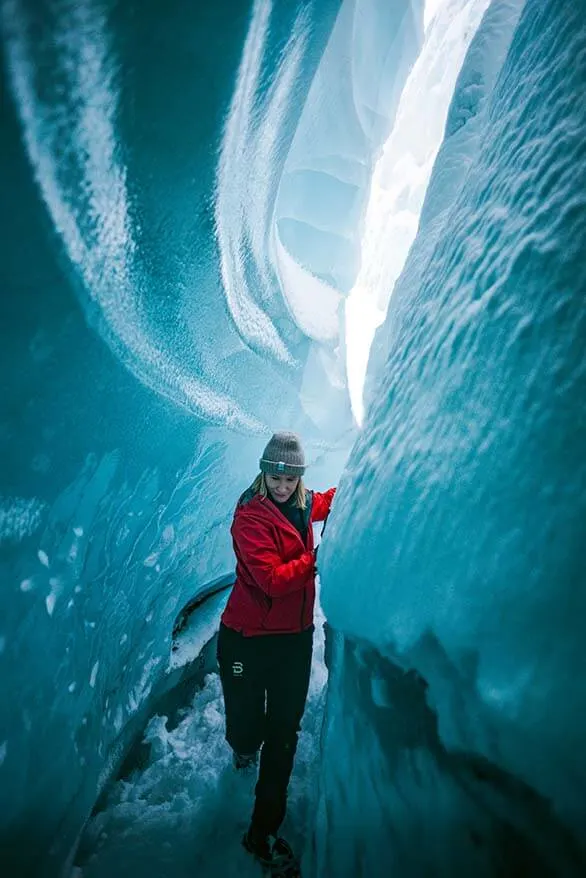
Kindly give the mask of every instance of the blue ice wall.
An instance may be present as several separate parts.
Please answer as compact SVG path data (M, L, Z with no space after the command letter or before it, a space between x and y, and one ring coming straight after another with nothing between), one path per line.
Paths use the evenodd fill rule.
M339 875L582 875L585 868L586 782L583 618L586 611L584 543L586 515L586 375L584 349L586 334L586 15L583 5L555 0L529 0L525 3L493 2L464 64L415 243L371 357L368 418L344 475L321 558L324 610L338 631L324 737L318 872ZM360 542L344 539L364 529Z
M402 90L422 42L424 4L418 0L382 4L379 0L353 0L343 4L312 85L284 167L275 210L275 234L281 244L299 264L343 293L350 293L360 267L363 218L375 163L393 124Z
M2 5L3 53L1 119L2 234L0 244L2 410L0 417L1 502L0 523L0 873L13 876L59 874L115 758L118 738L147 700L152 684L166 669L175 614L202 586L232 568L228 526L235 497L254 475L268 429L292 426L305 435L312 462L352 426L345 411L329 432L316 425L300 405L299 392L310 343L291 319L275 285L270 320L277 344L270 350L251 341L250 323L240 322L225 294L215 216L217 168L246 37L263 4L45 2L9 0ZM269 90L299 16L303 15L303 34L294 94L281 117L272 161L276 178L337 10L335 2L303 3L272 3L254 81L255 101Z

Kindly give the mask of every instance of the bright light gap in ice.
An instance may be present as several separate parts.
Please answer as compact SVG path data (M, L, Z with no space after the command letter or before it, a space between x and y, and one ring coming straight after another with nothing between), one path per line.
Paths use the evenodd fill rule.
M488 2L484 0L427 0L424 15L425 34L423 46L403 89L394 126L383 148L373 173L361 246L361 268L345 304L347 378L352 411L358 424L362 425L364 416L363 393L370 351L376 330L384 321L392 291L401 273L417 231L420 213L436 155L443 138L445 123L456 80L473 32Z

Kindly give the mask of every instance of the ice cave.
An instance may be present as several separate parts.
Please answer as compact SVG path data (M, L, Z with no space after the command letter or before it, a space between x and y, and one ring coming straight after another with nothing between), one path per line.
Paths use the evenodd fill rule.
M586 875L586 7L580 0L0 0L2 150L0 496L0 873L4 878L244 878L262 874L239 842L249 816L253 782L232 770L216 661L216 632L236 574L230 526L237 498L257 475L260 452L274 429L295 430L304 440L311 488L339 486L319 551L313 666L284 823L306 878L575 878Z

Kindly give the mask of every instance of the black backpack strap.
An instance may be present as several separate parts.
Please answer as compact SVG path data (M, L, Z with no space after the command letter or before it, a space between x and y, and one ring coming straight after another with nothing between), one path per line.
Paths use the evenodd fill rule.
M307 490L306 493L306 506L303 512L303 528L306 529L309 527L313 503L313 491Z

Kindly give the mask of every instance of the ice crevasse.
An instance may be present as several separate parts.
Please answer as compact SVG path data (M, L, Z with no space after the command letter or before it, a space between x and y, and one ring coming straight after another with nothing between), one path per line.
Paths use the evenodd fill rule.
M3 295L0 526L0 863L7 875L68 876L83 825L172 672L171 635L182 607L230 579L233 564L228 529L233 501L255 472L259 448L276 425L296 428L306 440L312 487L340 486L320 557L321 599L331 632L328 686L315 670L323 718L311 707L313 761L300 763L314 787L313 837L304 854L304 871L317 875L581 875L586 864L585 649L583 645L585 481L586 9L571 0L507 0L256 2L184 9L177 4L3 0L2 169L11 216L0 244ZM222 749L213 682L188 734L203 735L206 721L218 728L211 753ZM194 643L209 647L221 603L206 603ZM163 765L170 739L159 724L150 734ZM162 784L182 821L185 795Z

